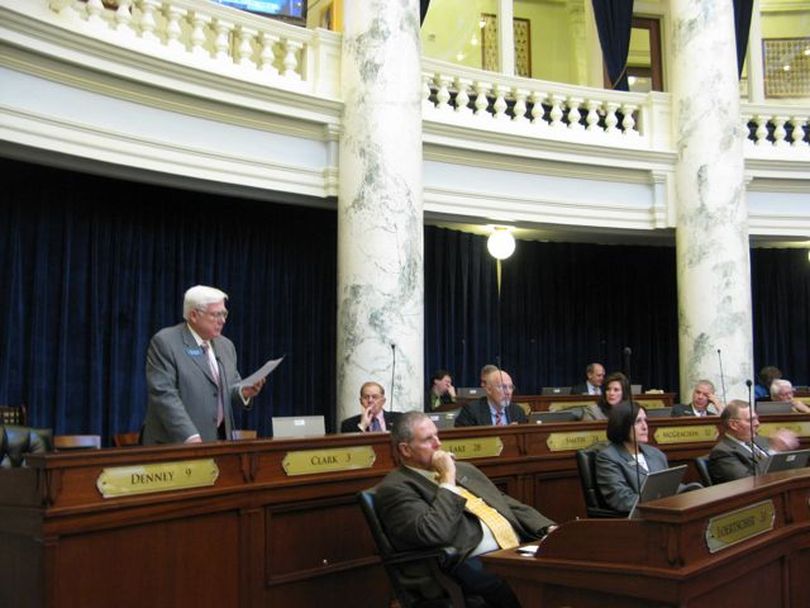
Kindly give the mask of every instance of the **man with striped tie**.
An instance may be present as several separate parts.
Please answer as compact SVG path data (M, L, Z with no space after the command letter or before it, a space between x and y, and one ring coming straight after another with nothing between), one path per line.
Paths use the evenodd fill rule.
M436 547L453 547L459 556L453 563L445 565L449 573L458 580L466 594L482 597L490 606L518 607L519 603L507 583L484 568L478 556L494 550L515 548L521 543L541 538L553 529L555 523L534 509L502 493L481 471L471 464L455 461L450 453L442 450L436 427L430 418L422 412L411 411L403 414L394 426L391 436L393 449L400 461L400 467L389 473L377 488L377 511L392 543L399 550L420 549Z
M798 440L795 434L786 429L780 429L769 439L757 435L759 424L758 416L755 411L752 418L748 403L741 400L731 400L721 414L721 421L725 432L724 436L714 447L710 453L708 467L713 483L717 484L753 475L763 473L767 467L768 457L771 453L791 450L798 448Z

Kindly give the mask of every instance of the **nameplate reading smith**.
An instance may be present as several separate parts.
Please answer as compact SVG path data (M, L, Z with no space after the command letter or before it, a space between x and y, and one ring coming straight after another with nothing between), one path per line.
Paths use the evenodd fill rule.
M287 452L281 464L287 476L305 475L366 468L371 468L375 462L376 454L371 446L353 446L354 447L317 450L306 450Z
M132 495L154 493L208 486L214 486L220 471L213 459L194 460L116 467L103 469L97 480L96 487L105 499Z
M550 433L546 441L549 451L553 452L583 449L587 448L595 444L606 440L606 431L579 431L577 432L555 433Z

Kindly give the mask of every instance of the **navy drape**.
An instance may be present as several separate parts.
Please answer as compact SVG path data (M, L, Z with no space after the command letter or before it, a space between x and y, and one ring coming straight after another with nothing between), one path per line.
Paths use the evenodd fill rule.
M633 6L633 0L592 0L594 14L604 61L613 90L629 90L626 70L632 24Z
M5 194L0 209L0 403L27 403L34 426L53 427L57 433L99 433L108 441L112 433L136 430L144 417L146 398L144 363L147 344L154 331L180 321L182 291L196 283L216 284L230 294L230 316L224 332L236 343L241 372L249 373L271 356L287 355L248 414L237 413L237 425L269 436L271 415L322 414L331 422L335 412L336 212L238 199L126 182L2 160ZM598 359L611 371L621 368L623 347L633 349L633 381L649 387L678 391L677 297L674 248L519 241L515 254L504 262L501 305L502 345L498 348L495 266L484 237L430 226L425 228L425 373L448 367L458 386L477 385L480 366L495 361L501 349L503 366L512 373L521 393L536 393L545 385L568 385L582 379L584 364ZM810 382L810 266L805 249L756 249L751 251L755 368L774 363L797 385ZM707 297L719 297L718 288L709 287Z
M430 4L430 0L420 0L420 24L423 24Z
M734 11L735 33L738 67L738 77L741 77L748 44L753 7L753 0L734 0Z

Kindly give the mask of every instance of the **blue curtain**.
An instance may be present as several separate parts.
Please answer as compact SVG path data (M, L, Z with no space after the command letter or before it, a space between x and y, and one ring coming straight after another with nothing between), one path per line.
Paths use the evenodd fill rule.
M592 0L593 8L603 56L612 89L625 91L629 90L626 70L632 24L633 6L633 0Z
M0 348L0 403L28 403L32 425L53 427L57 433L97 433L107 438L113 433L137 430L144 418L146 399L144 360L149 339L160 328L180 322L182 295L187 287L199 283L216 285L229 294L230 316L225 332L236 344L241 372L250 373L268 358L287 355L249 412L236 412L237 426L270 434L270 416L327 412L335 407L334 372L336 300L336 217L332 211L268 204L112 180L1 160L6 200L0 207L0 274L3 333Z
M753 0L734 0L734 11L735 33L738 67L738 77L741 77L748 44L753 8Z
M430 0L420 0L420 24L423 24L430 4Z

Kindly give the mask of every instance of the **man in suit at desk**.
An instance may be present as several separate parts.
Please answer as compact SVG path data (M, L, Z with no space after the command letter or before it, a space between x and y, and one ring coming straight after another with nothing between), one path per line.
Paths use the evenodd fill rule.
M425 413L411 411L404 414L394 426L391 437L393 449L400 462L400 467L389 473L377 488L377 511L393 545L399 550L451 547L457 551L457 557L452 564L445 565L451 575L458 580L466 594L482 596L490 606L517 608L519 604L510 587L501 579L485 569L478 556L492 551L517 547L521 543L541 538L555 527L553 522L532 508L502 493L481 471L471 464L455 461L450 453L442 450L435 425Z
M751 475L763 473L767 467L768 457L771 453L797 449L798 440L795 434L786 429L779 429L769 440L758 436L759 418L755 411L752 419L747 402L739 400L731 400L721 415L721 422L724 428L725 435L710 452L708 467L712 481L716 484L743 478ZM751 445L753 435L755 445Z
M586 382L575 385L572 390L572 394L579 395L577 394L600 395L605 377L605 369L603 365L597 362L589 364L586 368Z
M235 347L229 339L221 335L228 313L225 304L228 295L213 287L198 285L187 290L184 296L183 311L184 322L161 330L152 338L147 352L146 373L148 392L148 403L143 433L143 444L176 443L193 443L231 438L233 423L232 405L249 406L250 399L259 393L266 379L262 379L254 385L238 389L234 385L240 381Z
M361 413L344 420L341 425L340 433L359 432L387 432L401 414L384 410L386 399L383 386L377 382L369 381L362 385L360 391L360 397Z
M715 388L712 382L704 379L698 381L693 390L692 400L690 404L678 404L673 407L671 413L672 417L689 416L702 417L720 415L725 407L715 393Z
M504 425L515 423L525 423L529 420L521 407L511 402L514 387L511 376L505 371L493 366L486 366L491 368L482 379L483 385L486 395L475 401L465 404L461 409L455 421L455 427L473 426Z

